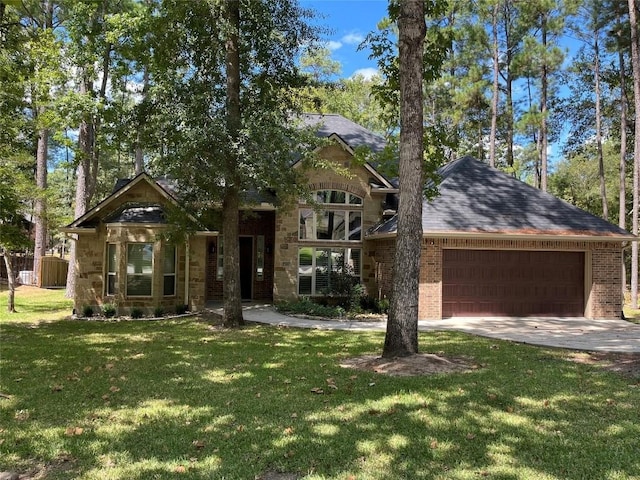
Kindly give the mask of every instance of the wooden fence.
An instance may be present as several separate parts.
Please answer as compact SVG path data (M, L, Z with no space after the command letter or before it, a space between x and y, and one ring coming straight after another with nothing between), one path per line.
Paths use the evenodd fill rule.
M68 266L68 261L58 257L46 256L41 258L38 280L38 287L44 288L55 287L62 287L66 286Z

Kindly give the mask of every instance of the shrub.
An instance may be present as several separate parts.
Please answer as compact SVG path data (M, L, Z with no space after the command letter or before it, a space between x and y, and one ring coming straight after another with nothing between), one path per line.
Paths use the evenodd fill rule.
M104 304L102 308L103 315L107 318L111 318L115 316L117 312L116 306L112 304Z
M162 306L156 306L154 309L153 314L155 318L158 318L163 316L164 314L164 310Z
M176 314L179 315L185 314L188 310L188 305L184 304L177 304L175 310L176 310Z
M276 303L276 309L282 312L296 314L301 314L329 318L335 318L344 316L345 312L344 308L337 306L322 305L313 301L307 297L303 297L293 301Z
M83 317L85 317L89 318L93 316L94 312L93 307L89 305L85 305L82 310L83 314Z
M131 309L130 315L132 319L138 319L143 318L144 314L143 310L140 308L135 307Z
M389 310L390 306L390 300L385 297L383 297L383 298L377 301L377 307L380 313L387 314Z

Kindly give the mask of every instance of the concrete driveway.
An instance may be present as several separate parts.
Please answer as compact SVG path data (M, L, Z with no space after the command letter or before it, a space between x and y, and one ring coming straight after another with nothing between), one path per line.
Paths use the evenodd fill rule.
M440 320L419 320L419 331L453 330L493 338L537 345L589 351L616 352L627 353L640 352L640 325L621 320L591 320L583 318L545 318L529 317L525 318L482 317L478 318L455 318ZM322 320L308 319L283 315L277 312L269 305L248 305L243 307L245 320L254 322L293 327L334 330L375 331L385 331L387 322L374 322Z

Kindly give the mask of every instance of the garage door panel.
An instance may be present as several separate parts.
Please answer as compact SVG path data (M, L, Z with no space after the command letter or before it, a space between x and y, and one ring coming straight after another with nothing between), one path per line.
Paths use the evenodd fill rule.
M582 316L584 312L584 252L461 250L443 250L443 281L442 290L443 316L507 315L512 316L542 315L551 316Z

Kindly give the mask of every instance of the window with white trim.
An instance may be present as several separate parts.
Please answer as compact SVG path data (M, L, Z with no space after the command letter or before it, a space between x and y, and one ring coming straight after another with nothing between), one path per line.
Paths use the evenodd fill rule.
M299 207L299 240L340 241L362 241L362 198L347 192L336 190L323 190L315 192L315 199L322 207L316 210L304 207Z
M356 283L361 283L361 248L300 247L299 251L298 274L298 295L322 295L331 292L333 278L335 274L350 274Z
M107 268L105 286L105 294L109 296L117 294L117 282L118 278L117 267L117 245L113 243L109 243L107 246Z
M173 245L165 245L164 249L163 268L163 296L175 296L176 292L176 270L177 272L176 263L177 258L176 251L176 247Z
M127 296L152 296L153 261L153 243L129 243L127 245L126 292Z

